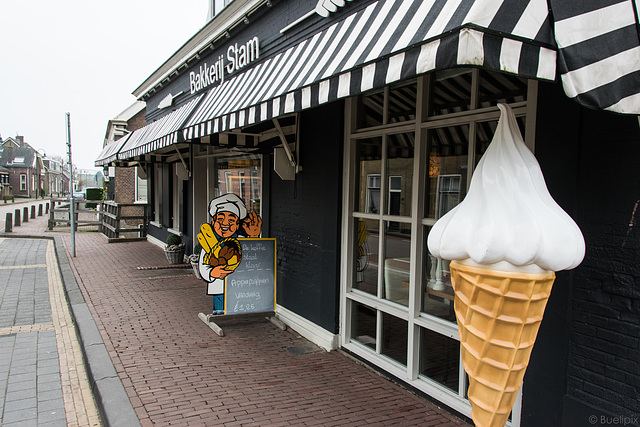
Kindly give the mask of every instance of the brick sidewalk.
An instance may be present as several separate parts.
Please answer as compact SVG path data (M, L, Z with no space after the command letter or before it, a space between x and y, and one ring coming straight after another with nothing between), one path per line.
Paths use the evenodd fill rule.
M389 425L454 426L467 424L445 411L388 380L338 351L326 352L312 345L292 331L282 331L262 318L224 320L225 337L218 337L197 316L199 312L210 313L212 303L201 282L188 269L137 270L141 266L167 266L163 250L147 242L117 243L110 244L98 233L76 232L76 258L70 258L71 265L120 378L143 425L251 425L255 426L294 425ZM43 234L47 221L39 218L14 229L15 234ZM68 253L70 242L69 233L64 233L63 238Z

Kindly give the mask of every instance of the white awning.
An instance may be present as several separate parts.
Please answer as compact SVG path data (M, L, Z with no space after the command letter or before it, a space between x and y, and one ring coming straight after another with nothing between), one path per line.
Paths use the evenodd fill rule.
M127 141L117 154L117 159L127 159L154 151L170 145L179 142L178 130L184 125L185 121L203 96L201 94L178 109L154 122L133 132Z
M126 142L131 135L131 133L123 136L117 140L111 141L106 145L98 156L95 161L95 166L103 166L109 164L117 159L117 155L120 150Z

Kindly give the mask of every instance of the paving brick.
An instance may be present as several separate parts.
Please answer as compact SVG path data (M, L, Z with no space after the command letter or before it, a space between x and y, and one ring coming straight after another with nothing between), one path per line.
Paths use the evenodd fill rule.
M201 312L208 313L211 309L211 297L206 295L204 284L184 269L137 270L141 266L167 266L163 250L147 242L109 243L98 233L76 233L76 258L70 258L71 267L108 353L143 426L160 425L350 425L367 425L372 422L410 426L449 423L454 417L430 403L338 352L319 351L296 356L285 349L309 343L292 331L282 331L262 318L239 318L225 323L225 337L218 337L196 315ZM37 218L18 228L37 233L39 221L47 221ZM65 247L70 248L69 235L61 234Z

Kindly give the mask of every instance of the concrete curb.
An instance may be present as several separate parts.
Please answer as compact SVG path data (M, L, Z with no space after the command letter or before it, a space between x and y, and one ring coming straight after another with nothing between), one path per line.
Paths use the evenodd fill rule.
M118 376L93 318L79 288L71 267L60 236L53 236L63 282L73 316L77 326L79 338L82 346L89 379L103 423L108 426L121 426L125 427L141 425L122 383Z
M53 240L67 300L71 309L71 314L77 327L77 333L81 344L88 377L102 421L105 426L121 427L141 426L139 419L133 407L111 360L105 345L76 280L60 236L11 235L0 232L0 237L32 239L46 239Z

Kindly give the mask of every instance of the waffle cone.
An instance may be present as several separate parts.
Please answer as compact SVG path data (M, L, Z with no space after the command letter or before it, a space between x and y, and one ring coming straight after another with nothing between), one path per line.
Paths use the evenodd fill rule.
M503 427L507 421L522 383L525 372L555 277L555 272L536 274L502 271L465 265L454 261L450 265L451 277L455 292L455 310L459 329L462 363L469 377L468 397L472 407L472 418L477 427Z

